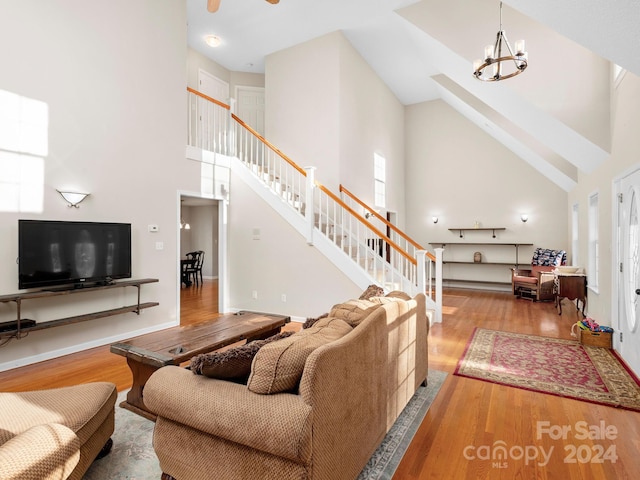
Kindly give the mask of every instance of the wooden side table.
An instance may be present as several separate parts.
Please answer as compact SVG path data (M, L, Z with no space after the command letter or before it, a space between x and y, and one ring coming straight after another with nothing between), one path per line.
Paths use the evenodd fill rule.
M580 310L579 304L582 300L582 307L581 311L584 317L587 294L587 287L586 275L582 274L556 274L554 281L554 292L558 314L562 315L562 307L561 303L564 298L567 298L571 300L576 300L576 308Z

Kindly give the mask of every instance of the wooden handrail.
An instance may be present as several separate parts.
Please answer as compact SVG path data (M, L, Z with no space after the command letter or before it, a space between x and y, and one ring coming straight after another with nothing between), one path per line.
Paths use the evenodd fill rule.
M418 261L412 257L394 242L383 233L373 226L362 216L346 204L336 195L317 181L315 183L318 188L332 199L339 205L372 231L378 236L385 241L400 254L416 266Z
M221 107L227 110L230 110L230 106L208 96L200 92L189 87L187 87L187 91L196 95L206 100L216 104Z
M378 236L389 244L394 249L413 264L417 266L417 260L412 257L388 237L372 225L363 217L358 213L352 209L337 196L325 187L319 182L315 180L315 185L360 222L369 228ZM234 114L232 112L231 117L244 128L293 167L293 168L306 177L306 171L298 165L267 140L254 129ZM197 91L187 86L187 91L229 110L229 106ZM379 218L389 225L419 249L423 249L382 217L364 204L361 205L373 212ZM427 255L430 259L435 261L435 257L427 251ZM361 203L358 199L347 191L348 194ZM340 185L341 192L344 186Z
M301 174L306 177L306 171L283 153L250 126L241 119L232 113L231 115L234 120L251 133L258 139L277 154L291 166Z
M306 171L299 166L252 128L241 119L232 113L231 115L234 120L251 133L258 139L282 158L301 174L306 177ZM187 91L206 100L214 103L223 108L230 110L230 106L208 96L194 89L187 87Z
M402 231L377 212L372 208L362 201L354 194L341 184L340 184L339 188L340 192L344 192L355 201L364 208L370 212L377 218L382 221L385 225L389 227L397 233L403 238L417 249L420 250L427 250L408 236ZM435 256L428 252L427 251L427 255L432 261L436 260Z

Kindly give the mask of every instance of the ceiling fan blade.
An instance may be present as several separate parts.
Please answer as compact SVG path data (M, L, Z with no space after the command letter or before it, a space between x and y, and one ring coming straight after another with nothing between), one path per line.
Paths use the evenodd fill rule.
M221 0L207 0L207 10L212 13L215 13L219 8Z
M280 0L266 0L268 3L273 4L278 4Z

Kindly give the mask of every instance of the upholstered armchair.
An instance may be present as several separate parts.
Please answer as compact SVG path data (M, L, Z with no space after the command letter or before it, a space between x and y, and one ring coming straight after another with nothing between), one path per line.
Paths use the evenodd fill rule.
M537 301L544 301L553 300L554 297L553 292L554 279L553 270L558 266L566 264L566 252L563 250L556 250L537 248L533 255L530 269L526 269L512 268L512 293L520 298L527 298Z
M95 459L108 454L112 444L110 437L114 430L114 407L117 395L116 385L106 382L95 382L73 386L26 392L0 392L0 480L80 480Z

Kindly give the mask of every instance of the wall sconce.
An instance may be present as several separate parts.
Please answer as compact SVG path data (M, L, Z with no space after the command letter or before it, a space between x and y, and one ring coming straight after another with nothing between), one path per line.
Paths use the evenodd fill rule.
M438 223L439 218L437 216L433 216L432 219L433 223L436 224Z
M79 208L79 204L88 196L91 194L87 193L81 193L77 192L65 191L56 190L64 199L68 203L68 207L72 207Z
M523 223L526 223L528 220L528 215L526 214L522 214L521 213L520 218Z

